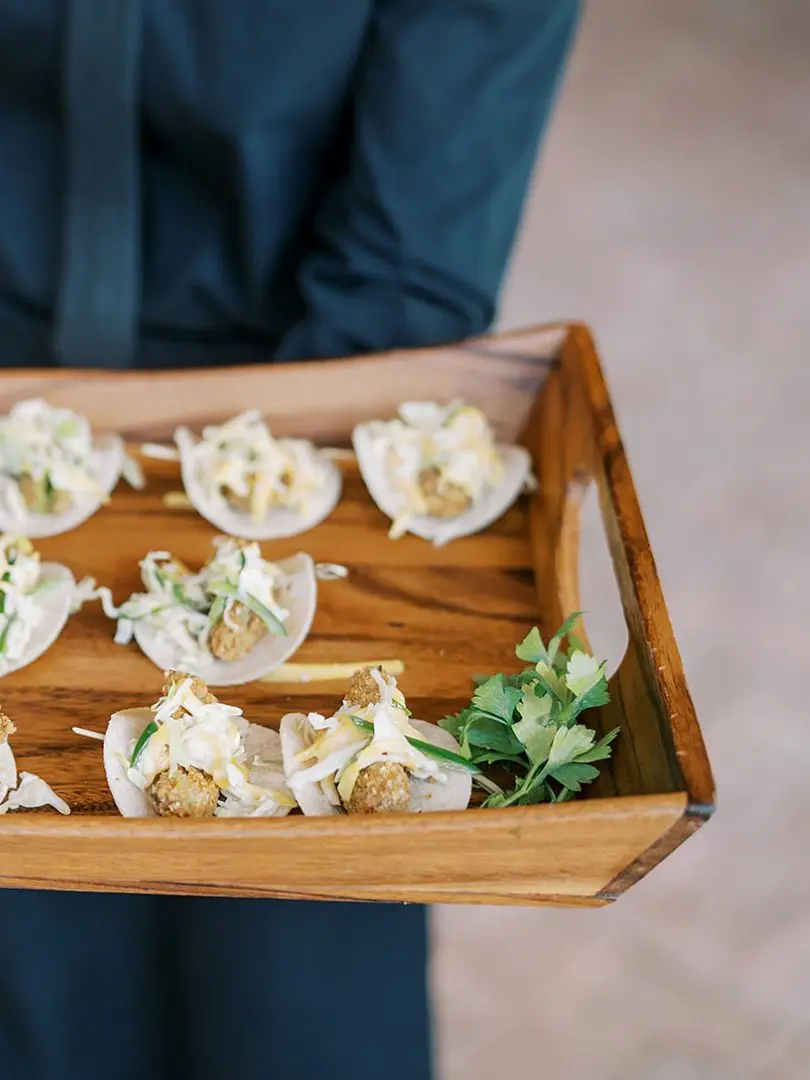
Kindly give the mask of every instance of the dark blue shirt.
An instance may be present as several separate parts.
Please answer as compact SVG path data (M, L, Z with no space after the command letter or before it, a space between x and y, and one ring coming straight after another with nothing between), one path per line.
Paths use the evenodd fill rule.
M0 0L0 364L177 365L320 357L439 343L482 332L489 326L534 159L576 22L577 0L71 0ZM122 307L134 313L133 348L108 359L102 325L108 317L113 338ZM79 339L59 334L59 320L80 324ZM84 11L85 25L71 24L72 3Z

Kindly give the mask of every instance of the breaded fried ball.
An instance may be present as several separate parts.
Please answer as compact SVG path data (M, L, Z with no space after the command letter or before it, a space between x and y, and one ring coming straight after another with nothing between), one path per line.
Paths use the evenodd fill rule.
M423 470L419 475L418 482L420 490L425 499L429 515L438 518L444 518L455 517L467 510L471 504L471 500L468 494L457 485L451 482L440 486L440 470L434 466Z
M373 668L366 667L352 674L349 680L346 701L357 708L363 708L380 702L380 688L372 674Z
M209 635L208 645L213 655L222 660L233 661L246 655L266 632L267 628L261 618L238 601L231 605L228 615L228 622L222 617L212 628Z
M16 732L16 728L12 721L0 710L0 744L8 740L8 738Z
M407 810L410 802L410 784L407 772L403 765L389 761L381 761L368 766L359 773L346 809L349 814L365 814L403 811Z
M191 680L191 689L194 695L204 704L213 704L217 702L217 698L210 692L205 682L200 678L181 671L169 670L164 672L164 681L161 691L162 696L166 696L180 684L186 680Z
M147 792L150 803L159 816L172 816L186 818L206 818L214 815L219 795L219 790L212 777L193 767L178 766L175 770L166 770L155 777Z

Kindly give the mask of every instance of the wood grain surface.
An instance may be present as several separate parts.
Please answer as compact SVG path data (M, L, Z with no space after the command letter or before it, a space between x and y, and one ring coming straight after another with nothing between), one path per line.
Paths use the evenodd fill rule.
M0 376L0 414L16 400L43 395L53 404L81 411L99 431L115 431L130 439L169 439L178 424L195 426L223 420L246 408L261 408L277 435L305 435L319 442L346 443L352 428L361 420L393 414L401 402L424 396L432 400L452 400L459 397L484 409L502 438L514 438L522 427L550 363L557 359L566 330L563 323L441 348L404 351L355 359L192 371L133 372L4 370Z
M199 373L135 374L28 372L0 376L0 409L33 393L84 412L99 426L150 439L166 439L179 421L195 426L257 404L266 410L275 429L345 445L354 421L390 414L403 398L463 398L482 405L506 437L520 437L532 451L541 488L484 533L437 550L419 539L387 540L387 521L369 499L352 462L344 462L345 496L330 520L302 537L262 545L271 560L305 549L316 559L349 566L349 579L322 584L312 633L294 660L321 663L398 656L406 665L400 683L416 716L435 721L468 701L473 674L516 669L514 646L535 622L548 634L577 603L578 501L588 481L596 481L629 627L630 646L612 682L614 702L591 720L603 730L621 723L615 756L586 800L561 806L431 815L243 822L124 821L117 817L103 776L100 744L71 733L74 724L102 732L112 711L156 700L161 675L136 648L113 645L113 626L94 605L74 617L53 649L36 664L1 681L0 703L19 728L13 743L20 767L40 774L73 806L70 819L38 812L0 817L0 885L437 902L600 903L613 899L686 837L711 812L712 779L592 341L585 328L553 326L454 347L361 360ZM111 586L118 601L139 587L137 562L149 549L168 548L192 566L205 560L215 531L191 510L165 508L163 495L180 489L177 465L147 461L149 486L141 493L120 485L110 504L78 530L40 543L42 555ZM242 707L250 720L275 726L286 710L333 708L343 694L344 684L256 684L222 692L223 699Z

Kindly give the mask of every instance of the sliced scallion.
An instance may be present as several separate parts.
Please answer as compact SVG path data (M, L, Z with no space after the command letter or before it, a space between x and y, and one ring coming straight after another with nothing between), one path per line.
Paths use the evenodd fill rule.
M277 636L288 636L287 630L283 623L263 604L250 594L243 594L234 586L226 582L221 582L210 586L208 591L215 596L235 600L241 603L255 614L263 621L269 632Z
M217 595L209 611L209 623L213 626L217 625L223 616L227 605L227 598Z
M135 767L149 740L158 730L158 726L155 721L150 721L144 729L136 742L130 761L130 768Z
M14 616L8 619L0 635L0 655L2 655L6 652L8 636L11 625L14 620Z
M170 586L171 591L177 601L184 606L191 607L195 606L189 600L180 584L172 580L168 574L155 567L154 573L156 579L162 588Z
M462 756L445 748L417 738L406 736L407 740L412 747L426 755L474 775L480 774L480 769L470 761ZM355 715L351 715L352 721L363 731L370 734L374 734L374 727L373 723Z

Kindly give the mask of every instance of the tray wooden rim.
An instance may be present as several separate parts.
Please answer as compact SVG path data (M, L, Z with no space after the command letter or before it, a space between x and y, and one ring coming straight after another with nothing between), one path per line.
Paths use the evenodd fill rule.
M589 897L575 893L541 893L502 902L607 902L625 891L697 829L713 813L714 791L711 771L666 608L633 483L591 333L585 324L557 322L435 349L404 351L333 361L315 361L272 369L281 416L301 392L302 380L314 378L326 385L330 412L344 408L351 418L352 403L343 384L348 373L374 371L380 383L363 408L385 408L398 401L419 364L435 368L439 353L446 382L476 378L478 399L485 399L497 357L497 379L509 378L517 390L537 388L539 367L553 371L554 395L541 393L527 408L505 410L493 419L501 432L516 435L516 424L533 453L548 447L552 402L563 420L563 468L559 477L541 474L543 511L531 521L537 550L548 548L551 562L543 568L558 582L558 615L578 609L578 573L572 555L577 539L579 502L587 477L596 481L632 644L612 682L619 693L640 679L672 745L672 770L680 779L670 791L475 814L475 832L505 836L577 821L585 836L590 824L611 814L627 819L646 814L670 815L667 826ZM90 814L62 819L36 815L7 815L0 829L0 850L14 848L37 839L69 842L88 837L156 839L163 844L219 835L274 838L328 836L385 837L412 836L416 824L421 834L470 830L469 811L420 816L418 823L406 815L380 818L314 820L298 817L258 822L134 821ZM126 424L126 388L158 380L163 387L204 386L207 394L238 382L243 401L271 375L265 368L241 367L189 372L26 371L12 368L0 373L0 412L13 399L40 390L61 404L70 404L75 388L98 389L98 415L89 417L99 429L113 428L132 438L150 436L149 426ZM43 879L0 876L0 884L41 884ZM423 899L446 903L449 894L435 885ZM331 425L325 414L312 437L329 438ZM216 398L227 416L232 391ZM82 888L108 887L101 881L85 880ZM160 416L161 425L173 423L172 416ZM58 881L45 878L48 887L59 887ZM297 425L293 408L289 427ZM542 404L544 424L537 419Z

